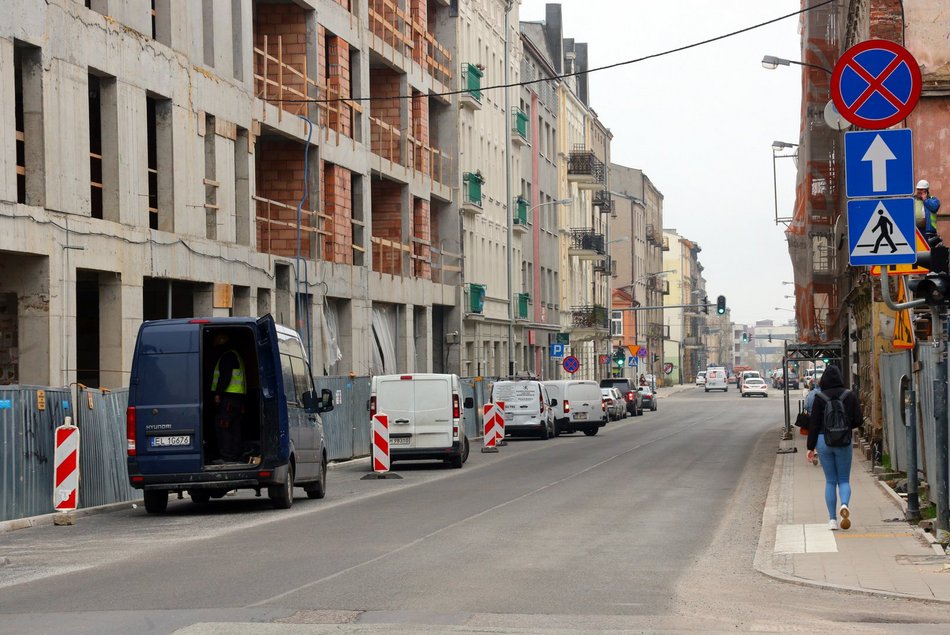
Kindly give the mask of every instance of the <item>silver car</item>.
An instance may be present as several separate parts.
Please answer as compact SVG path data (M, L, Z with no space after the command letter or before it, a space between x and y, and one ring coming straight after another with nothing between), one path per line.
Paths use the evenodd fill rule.
M611 388L601 388L601 392L607 414L610 420L619 420L626 417L626 404L624 399L620 392L617 388L609 387Z

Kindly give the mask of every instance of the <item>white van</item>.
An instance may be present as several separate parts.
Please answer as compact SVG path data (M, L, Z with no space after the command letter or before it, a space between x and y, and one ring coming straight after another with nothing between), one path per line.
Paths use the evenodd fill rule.
M709 392L711 390L721 390L728 393L728 374L724 367L712 367L707 369L706 374L706 381L704 387L705 392Z
M552 401L556 426L559 432L571 433L582 431L589 436L593 436L606 424L607 414L599 384L593 381L579 380L557 380L544 382Z
M440 459L456 468L461 468L469 453L469 443L464 433L462 414L461 386L458 376L453 374L405 374L373 376L371 381L370 420L377 412L389 415L390 435L390 461Z
M504 404L505 434L513 436L522 435L536 436L543 440L559 436L554 420L554 414L547 388L538 380L512 380L494 382L491 392L491 402Z

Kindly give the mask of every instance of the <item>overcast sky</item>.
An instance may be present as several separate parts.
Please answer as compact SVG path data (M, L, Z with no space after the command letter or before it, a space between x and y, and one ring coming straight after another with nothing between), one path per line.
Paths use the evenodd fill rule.
M612 158L617 163L642 169L664 195L664 225L699 243L710 298L725 294L734 323L751 323L769 318L782 325L795 316L790 310L794 305L792 286L781 283L793 279L783 226L774 224L772 141L799 142L801 75L797 66L765 70L760 63L764 54L800 61L799 21L797 16L728 39L648 61L590 74L591 106L613 133ZM800 10L800 0L675 0L666 2L638 0L562 0L565 37L589 44L589 66L597 67L667 50L751 26ZM777 160L779 216L790 216L794 200L794 159ZM545 0L521 0L521 20L544 20Z

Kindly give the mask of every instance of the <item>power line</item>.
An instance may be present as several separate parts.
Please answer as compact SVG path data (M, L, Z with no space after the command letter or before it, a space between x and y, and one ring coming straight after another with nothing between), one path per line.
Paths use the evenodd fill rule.
M731 32L689 44L636 58L594 68L514 83L500 84L479 88L480 91L485 91L506 88L528 86L547 81L561 80L642 62L680 52L722 40L770 25L792 17L798 16L832 3L836 0L825 0L797 11ZM267 99L268 102L281 103L316 103L361 102L410 99L423 96L444 97L468 93L468 88L438 93L429 93L425 95L408 95L353 97L346 97L303 99Z

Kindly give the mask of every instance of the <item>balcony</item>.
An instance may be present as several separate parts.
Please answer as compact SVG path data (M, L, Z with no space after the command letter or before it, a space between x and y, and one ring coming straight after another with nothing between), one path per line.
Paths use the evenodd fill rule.
M484 75L483 70L474 64L464 63L462 67L460 90L465 91L459 94L459 102L462 107L472 110L480 110L482 97L481 90L481 80Z
M597 233L592 229L584 229L576 228L570 230L571 243L568 251L569 255L577 257L583 260L594 260L601 259L606 255L604 235Z
M586 149L584 145L576 145L569 156L568 165L568 181L576 183L580 189L601 190L605 188L606 182L606 172L604 163L599 160L591 150Z
M657 230L654 224L647 224L646 228L645 237L648 244L658 247L662 246L662 232Z
M485 285L470 283L468 286L468 292L469 300L467 309L470 315L480 316L483 314L485 297L487 289Z
M474 215L482 214L483 209L482 194L481 190L485 180L480 171L476 171L475 173L463 173L463 197L461 209L463 213L468 213Z
M669 325L665 325L661 323L647 323L646 336L651 339L661 339L665 340L669 339Z
M612 204L612 198L609 191L605 188L594 192L592 203L594 206L599 208L600 213L609 213L612 217L616 217L616 212Z
M669 295L669 281L654 275L647 278L647 289L661 293L663 295Z
M661 251L669 251L670 249L669 241L668 237L664 236L662 238L661 247Z
M512 213L513 213L513 230L523 233L528 232L528 201L522 197L518 197L514 202Z
M683 341L683 346L688 349L695 349L704 348L701 338L697 337L685 337Z
M613 277L617 277L617 262L608 256L602 260L594 262L593 268L594 272Z
M511 109L511 133L513 145L519 147L530 145L529 136L529 122L528 115L519 108L515 107Z
M515 296L516 307L515 316L517 320L525 321L529 320L529 312L530 294L526 293L520 293Z
M571 307L572 321L571 338L572 342L597 339L608 336L609 330L609 310L605 307L597 305L588 306Z

